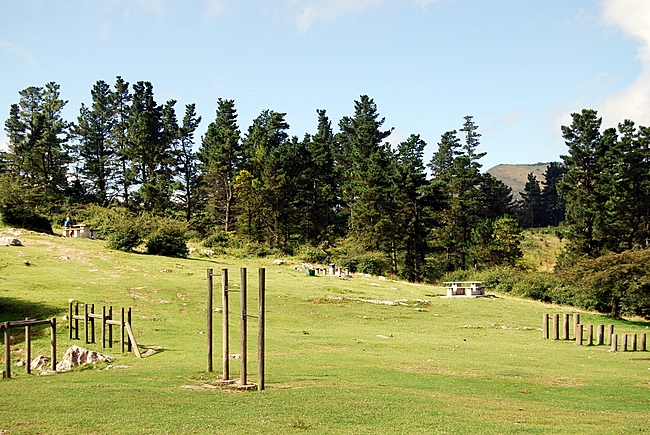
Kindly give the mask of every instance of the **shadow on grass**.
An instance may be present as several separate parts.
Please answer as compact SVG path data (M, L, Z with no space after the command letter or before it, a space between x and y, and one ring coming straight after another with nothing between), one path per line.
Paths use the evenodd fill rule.
M38 303L14 298L0 297L0 322L23 320L27 317L37 320L47 319L55 316L61 312L61 308L42 303Z

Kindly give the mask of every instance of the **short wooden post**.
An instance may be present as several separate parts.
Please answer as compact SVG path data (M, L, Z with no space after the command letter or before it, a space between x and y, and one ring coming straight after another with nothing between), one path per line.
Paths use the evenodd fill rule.
M559 332L559 314L554 314L553 317L553 328L554 340L559 340L560 333Z
M130 307L128 308L127 317L127 321L131 328L132 328L132 308ZM131 340L128 340L127 347L127 351L130 352L132 351L132 344Z
M106 348L106 318L107 320L106 313L106 306L102 306L101 328L101 334L102 348Z
M90 343L89 338L89 315L88 317L89 312L89 308L88 304L84 304L84 324L85 338L85 342L86 344Z
M647 350L646 345L646 333L641 333L640 336L639 350L641 351L645 351Z
M57 359L56 350L56 317L52 317L50 322L51 326L51 364L52 370L56 370Z
M120 325L121 341L120 340L121 347L121 353L123 354L125 350L125 310L123 306L121 309L121 318Z
M542 325L543 336L544 340L549 338L549 315L547 314L543 314Z
M68 330L69 328L69 340L72 340L73 336L73 332L72 334L73 328L73 302L71 299L69 302L68 318L69 322Z
M608 344L611 344L612 336L613 334L614 336L614 326L613 324L609 324L608 326L608 330L607 335Z
M574 335L578 324L580 324L580 314L576 313L574 313L573 316L573 325Z
M628 334L621 334L621 350L622 352L626 352L628 350L627 346L628 340Z
M228 287L228 269L222 269L222 360L223 380L230 380L229 363L229 324Z
M130 322L127 322L125 326L126 328L129 339L129 341L130 347L132 343L133 352L137 358L141 358L141 356L138 345L137 344Z
M95 320L94 316L90 316L91 338L92 337L91 343L95 343ZM93 314L94 314L95 310L95 305L94 302L91 306L90 313Z
M27 374L31 374L31 346L30 325L25 325L25 337L26 359L26 370ZM28 317L24 319L29 322L29 317Z
M79 312L79 304L77 301L75 304L75 339L78 340L79 340L79 318L78 320Z
M206 301L207 321L207 371L212 373L213 369L212 359L213 353L212 345L213 343L213 338L212 336L213 332L212 328L213 312L212 304L213 300L212 290L213 286L213 282L212 275L213 269L207 269L207 297Z
M265 337L265 268L259 268L258 301L258 387L258 391L264 390L265 375L264 368Z
M588 325L587 326L587 346L592 346L593 344L593 326L594 325L590 324Z
M10 379L11 377L11 342L10 329L9 322L4 322L3 326L4 330L4 348L5 352L4 357L5 364L5 369L3 373L3 378Z
M574 335L575 333L576 344L582 346L583 342L583 326L582 324L579 324L575 325L575 330Z
M618 345L617 344L617 334L612 334L610 337L611 351L616 353Z
M603 345L604 343L604 325L602 324L598 324L597 327L597 339L596 344L599 345Z
M631 334L631 351L637 351L637 334L635 333L636 334Z
M569 314L563 314L564 337L564 340L568 340L570 339L569 326Z
M113 324L109 322L108 327L108 347L111 348L113 347ZM113 307L109 306L108 314L108 318L109 320L113 320Z
M241 353L240 358L241 364L240 383L241 387L247 385L247 318L246 314L247 298L247 273L246 268L241 268L240 271L241 279L240 289L241 313L241 329L240 333L241 341Z

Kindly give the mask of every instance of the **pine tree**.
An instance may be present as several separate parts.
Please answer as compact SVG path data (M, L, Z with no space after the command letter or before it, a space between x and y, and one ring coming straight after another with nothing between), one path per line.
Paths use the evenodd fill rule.
M82 103L77 123L74 127L74 134L78 141L78 153L81 160L80 174L84 182L89 183L89 193L94 201L102 205L106 205L111 197L115 192L114 177L115 179L116 152L112 135L115 117L112 105L113 96L109 86L106 82L99 80L91 89L92 105L89 109Z
M114 123L111 135L114 141L115 155L117 161L116 174L116 183L124 206L130 207L130 190L135 181L135 177L131 168L133 158L129 141L129 129L131 105L132 96L129 90L129 83L124 81L121 76L117 76L114 88L113 96L111 103L113 110Z
M559 194L557 186L566 172L566 168L559 162L551 162L546 169L544 173L544 186L541 193L544 211L548 225L557 226L564 220L565 210L565 201Z
M195 104L187 104L182 124L179 129L178 136L178 143L176 169L176 175L180 180L180 198L184 207L186 221L189 222L195 207L197 200L195 196L198 185L198 180L197 157L193 150L194 144L194 133L201 121L201 117L196 115Z
M527 181L524 188L524 192L520 194L522 198L520 205L520 209L522 226L526 228L532 228L541 227L546 225L544 210L544 206L542 198L542 192L539 181L533 173L529 173L527 177Z
M58 201L62 199L68 187L67 176L67 167L72 160L69 152L68 143L69 125L62 117L62 111L67 102L61 99L58 84L51 82L43 87L30 87L20 92L20 103L11 105L9 118L5 121L5 127L9 140L9 158L12 171L27 180L44 201Z
M206 210L209 222L220 225L227 232L233 229L235 220L234 207L236 202L235 191L235 180L240 170L244 169L243 164L244 159L234 100L226 100L219 98L215 120L209 125L197 155L199 162L199 169L201 174L202 196L206 202Z

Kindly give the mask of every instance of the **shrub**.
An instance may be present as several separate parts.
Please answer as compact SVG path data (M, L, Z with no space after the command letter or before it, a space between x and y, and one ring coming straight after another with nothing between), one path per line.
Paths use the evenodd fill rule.
M141 244L142 240L142 232L133 221L125 219L118 219L113 224L107 238L109 248L129 252Z
M186 226L179 222L168 219L161 221L159 227L147 238L146 249L148 254L178 257L187 257L189 251L187 247L185 235Z
M38 214L33 204L33 194L29 189L21 185L19 181L7 174L3 174L0 178L0 214L4 223L8 225L45 233L52 234L52 227L50 221L46 218Z
M316 263L323 264L328 262L329 255L324 249L320 247L315 247L307 244L299 246L296 252L296 256L302 261L309 263Z

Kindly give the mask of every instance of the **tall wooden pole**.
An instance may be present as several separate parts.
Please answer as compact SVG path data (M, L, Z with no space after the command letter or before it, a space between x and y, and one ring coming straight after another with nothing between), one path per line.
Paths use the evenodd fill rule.
M11 379L11 354L10 331L9 322L5 322L3 326L4 326L4 330L5 356L4 354L5 363L4 378Z
M222 269L222 353L223 375L223 380L230 380L229 363L229 333L228 318L229 314L228 299L228 269Z
M246 268L240 268L241 282L240 295L241 307L241 328L240 332L241 342L241 353L240 358L241 364L240 383L241 387L247 385L247 315L246 311L247 297L247 273Z
M264 369L265 335L265 269L260 267L259 272L258 297L258 391L264 390L264 381L265 383L264 374L265 376Z
M30 325L26 325L25 328L25 337L26 359L26 370L27 374L31 374L31 342ZM28 317L24 319L28 322L29 318L30 317Z
M213 326L212 322L213 318L213 306L212 308L213 300L213 296L212 292L213 288L213 269L207 269L207 298L206 302L207 314L207 371L212 373L213 369Z
M543 338L548 339L549 337L549 315L547 314L543 314L543 325L542 323Z
M57 359L56 350L56 317L52 317L51 320L51 356L52 370L56 370Z

